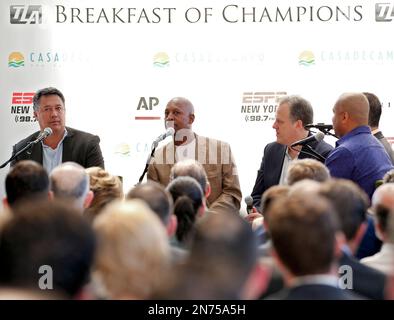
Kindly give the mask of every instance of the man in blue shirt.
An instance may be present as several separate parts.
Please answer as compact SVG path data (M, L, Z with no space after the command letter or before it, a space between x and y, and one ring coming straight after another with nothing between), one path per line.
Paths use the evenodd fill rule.
M393 168L391 161L383 146L371 133L370 127L368 125L369 105L367 97L361 93L345 93L340 96L333 109L334 115L332 119L334 130L339 139L336 143L336 147L329 155L325 163L329 170L332 177L344 178L351 180L359 185L368 195L370 199L376 187L376 182L383 178L384 174ZM380 250L381 243L375 236L372 218L368 217L368 228L363 238L356 255L358 259L372 255Z
M334 129L336 134L340 139L336 142L336 148L331 152L326 161L326 165L329 169L332 177L345 178L353 181L359 185L371 198L376 186L376 182L383 178L384 174L393 168L391 161L384 148L372 134L368 124L369 104L367 98L361 93L346 93L340 96L333 109L334 115L332 120Z

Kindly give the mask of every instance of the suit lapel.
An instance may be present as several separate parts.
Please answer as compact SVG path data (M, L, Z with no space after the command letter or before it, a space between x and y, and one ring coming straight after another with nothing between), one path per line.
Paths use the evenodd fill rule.
M62 161L62 162L66 162L71 161L72 153L72 140L70 139L73 135L74 133L72 129L67 127L67 135L64 139L63 142Z
M29 156L30 159L40 163L41 164L43 164L43 152L42 143L40 142L36 144L35 144L31 150L31 154ZM26 151L24 152L29 152L27 151Z

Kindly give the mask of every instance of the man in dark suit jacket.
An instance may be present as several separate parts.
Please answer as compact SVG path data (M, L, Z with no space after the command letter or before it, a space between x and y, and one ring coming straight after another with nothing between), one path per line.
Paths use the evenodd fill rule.
M394 164L394 152L392 147L379 128L379 124L382 111L381 103L377 96L373 93L363 92L363 93L367 98L369 103L369 107L368 124L371 128L371 132L379 141L383 146L390 157L392 164Z
M100 140L99 137L86 132L80 131L69 127L65 127L65 100L63 95L58 89L49 87L39 90L35 95L33 99L34 116L38 121L41 131L48 127L52 129L52 134L47 137L41 142L34 144L29 152L24 152L14 159L11 166L21 160L33 160L43 165L45 169L49 172L55 167L63 162L72 161L77 163L86 168L94 166L98 166L104 168L104 162L101 150L99 144ZM28 143L34 141L40 132L36 132L17 143L13 148L13 154L25 147Z
M310 300L314 299L331 300L341 300L358 298L341 288L340 281L334 269L336 257L336 245L337 225L333 208L328 201L316 193L312 196L302 188L284 197L278 199L270 206L268 223L273 245L273 257L282 271L287 288L267 298L270 299L297 300Z
M276 119L272 127L276 130L277 141L269 144L265 147L264 154L252 193L253 203L257 210L259 210L261 197L265 190L274 185L281 184L285 182L287 171L287 166L291 160L313 157L305 146L292 148L289 146L297 141L305 138L310 134L304 127L305 125L313 122L313 110L311 104L306 100L299 96L284 96L280 102L276 114ZM324 157L327 157L333 147L324 141L308 143L315 151Z
M373 269L362 264L356 259L353 256L359 246L367 227L366 214L368 203L368 197L360 187L351 181L343 179L333 179L323 183L319 192L322 195L330 201L334 208L340 228L344 235L345 242L342 247L342 254L339 260L339 265L343 267L350 268L351 272L352 285L351 291L370 299L379 300L384 299L386 283L386 276L379 271Z

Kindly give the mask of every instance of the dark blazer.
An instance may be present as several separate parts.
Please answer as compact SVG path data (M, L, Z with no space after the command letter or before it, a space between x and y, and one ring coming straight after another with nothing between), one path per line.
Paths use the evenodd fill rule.
M391 160L392 164L394 164L394 152L392 148L392 147L388 141L384 136L381 131L379 131L374 134L374 135L384 147L389 156Z
M361 297L354 295L348 291L335 287L323 284L304 284L302 285L284 289L278 293L268 297L267 299L272 300L323 300L357 300L362 299Z
M286 146L273 141L265 147L263 156L260 168L258 172L254 187L251 195L253 198L253 203L256 208L260 210L261 197L265 190L272 186L277 185L279 182L283 164L286 150ZM316 141L309 144L315 151L326 158L333 148L331 145L323 141L318 142ZM299 155L298 159L311 158L313 157L303 152L308 152L307 148L303 146Z
M104 162L101 150L99 145L100 139L98 136L68 127L66 127L67 131L67 135L63 141L63 147L62 162L72 161L77 163L86 168L94 166L98 166L104 168ZM36 143L31 150L31 154L24 152L17 157L11 164L12 167L17 162L21 160L33 160L43 165L43 152L41 143ZM13 155L27 145L27 143L35 140L39 133L39 130L31 135L17 143L17 144L13 146Z
M370 299L379 300L383 300L385 294L386 276L379 271L371 268L361 263L356 259L344 252L339 261L339 265L345 265L350 266L352 271L353 277L353 289L350 291Z

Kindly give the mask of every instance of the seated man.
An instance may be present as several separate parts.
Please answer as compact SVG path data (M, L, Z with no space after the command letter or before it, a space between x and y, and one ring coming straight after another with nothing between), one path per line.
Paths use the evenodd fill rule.
M236 167L229 144L215 139L203 137L196 134L192 131L192 127L195 117L193 104L186 98L177 97L170 100L167 105L165 111L165 117L166 127L173 127L175 130L174 140L157 150L154 158L149 165L147 178L160 183L166 187L170 180L170 172L173 165L177 162L186 159L194 159L199 161L203 166L207 175L211 189L207 204L210 212L224 212L228 211L232 212L240 209L240 203L242 196Z
M265 190L274 185L286 183L286 178L289 164L296 159L310 158L312 156L308 154L305 145L301 148L291 148L291 145L295 142L305 138L309 135L308 131L303 126L313 122L313 110L311 104L306 100L299 96L285 96L280 100L276 115L276 119L273 126L276 132L276 141L267 145L264 150L264 154L252 193L253 203L256 209L260 212L260 203L261 197ZM332 149L332 146L323 141L310 142L310 146L318 153L326 158Z
M393 168L390 158L381 143L371 134L371 130L368 126L369 104L367 98L361 93L345 93L340 96L333 109L334 114L332 120L335 133L339 138L334 149L328 157L325 164L329 169L332 177L342 178L352 180L362 188L367 194L371 198L376 186L376 182L383 178L384 174Z
M276 200L269 210L269 228L273 244L273 256L282 270L287 288L269 297L273 299L294 300L342 300L355 299L356 297L339 287L339 280L334 268L335 262L337 224L335 218L335 213L328 201L316 194L312 197L307 197L305 192L296 192L287 197Z
M77 163L86 168L93 166L99 166L104 168L104 162L99 144L100 140L97 136L65 126L65 118L66 112L64 95L56 88L49 87L37 91L33 99L34 116L37 120L41 131L48 127L52 130L52 134L39 143L34 144L30 153L26 152L19 155L11 164L12 167L17 161L28 159L33 160L41 164L49 173L57 166L63 162L72 161ZM35 140L39 132L37 132L17 143L13 148L13 154L25 147L28 143Z
M379 123L382 111L382 106L380 101L378 97L373 93L363 92L363 94L367 97L369 104L369 111L368 124L371 128L371 132L379 141L383 146L388 154L391 160L392 164L394 164L394 152L392 147L379 128Z

